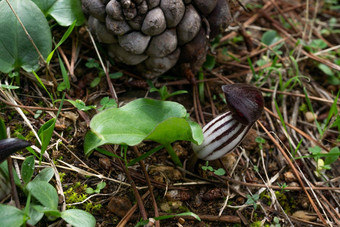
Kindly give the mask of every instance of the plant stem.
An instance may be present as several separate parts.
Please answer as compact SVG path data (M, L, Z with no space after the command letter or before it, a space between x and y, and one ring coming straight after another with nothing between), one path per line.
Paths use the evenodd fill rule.
M18 195L17 190L14 179L13 170L13 165L12 158L9 156L7 159L8 169L10 182L11 184L11 192L16 205L16 207L20 209L20 203Z
M173 149L171 145L172 144L165 144L165 146L164 144L165 148L171 157L176 166L182 167L182 164L180 160Z

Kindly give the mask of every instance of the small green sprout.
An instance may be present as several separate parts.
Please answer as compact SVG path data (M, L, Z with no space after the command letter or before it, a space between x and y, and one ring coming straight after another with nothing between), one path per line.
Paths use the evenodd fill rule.
M289 186L285 183L277 183L280 188L281 188L281 192L284 192L289 191L284 189L287 187Z
M274 217L273 222L274 223L269 226L271 227L281 227L279 218L278 217Z
M150 87L150 92L158 92L160 94L161 98L162 101L166 100L171 97L177 95L189 93L185 90L179 90L172 93L169 93L167 87L164 85L159 89L154 86L149 80L148 83Z
M98 109L99 112L112 107L117 108L118 106L115 100L113 99L108 98L110 97L105 97L101 99L100 103L101 107L99 108Z
M86 106L86 105L82 100L76 99L78 100L73 100L67 99L68 103L69 102L75 107L79 110L83 111L87 111L92 109L96 109L96 106L94 105Z
M261 137L256 137L255 140L255 142L259 144L260 151L261 150L263 149L263 144L267 143L265 142L267 141L263 138Z
M92 187L87 187L86 189L86 193L89 194L98 193L96 194L100 193L100 192L104 187L105 189L106 184L103 180L102 182L98 183L96 189L90 188Z
M226 172L225 171L223 168L215 169L211 166L209 166L209 161L206 161L206 162L205 166L200 167L205 171L209 171L212 172L216 175L221 176L225 175Z
M259 194L249 195L248 193L247 198L246 204L251 205L253 205L254 209L255 210L256 210L258 205L257 202L259 199Z
M98 76L94 78L94 79L90 84L91 87L96 87L100 82L103 76L104 78L105 74L104 70L100 67L99 63L97 63L94 59L90 58L85 64L86 67L92 69L96 69L98 72ZM109 74L110 79L115 79L119 78L123 76L123 73L122 72L118 72Z

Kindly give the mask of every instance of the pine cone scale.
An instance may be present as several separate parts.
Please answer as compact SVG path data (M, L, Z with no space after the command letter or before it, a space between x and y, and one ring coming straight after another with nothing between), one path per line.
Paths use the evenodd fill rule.
M188 65L194 73L198 70L205 60L205 57L209 41L207 37L213 38L227 27L231 20L231 17L227 0L118 0L82 0L82 5L84 13L88 16L88 25L95 38L100 42L108 46L109 55L117 61L128 65L132 65L146 77L154 77L163 74L177 64ZM208 22L202 23L205 17Z

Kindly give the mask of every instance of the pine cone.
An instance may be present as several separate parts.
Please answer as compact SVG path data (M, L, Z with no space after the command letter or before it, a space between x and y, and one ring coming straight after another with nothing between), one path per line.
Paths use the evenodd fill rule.
M190 69L194 73L196 73L205 60L209 39L213 38L228 26L231 19L229 8L227 0L82 0L83 10L88 17L88 26L98 41L108 46L108 54L118 62L133 66L146 77L154 77L164 73L176 65L183 66Z

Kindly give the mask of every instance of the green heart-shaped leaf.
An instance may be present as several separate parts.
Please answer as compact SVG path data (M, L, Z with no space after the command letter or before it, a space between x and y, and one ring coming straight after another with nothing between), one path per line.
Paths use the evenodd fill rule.
M150 99L137 99L120 108L112 108L105 110L94 116L90 123L91 131L88 132L85 138L84 149L87 156L91 154L91 151L99 146L106 144L123 144L131 146L137 145L144 140L152 140L164 144L168 144L178 140L185 140L200 144L203 140L203 134L201 129L198 124L186 119L186 109L180 104L175 102L154 100Z
M83 24L85 20L85 18L82 12L82 9L80 0L32 0L43 12L46 16L49 15L53 17L58 23L60 25L64 26L68 26L72 24L74 20L78 20L77 21L76 25L78 26Z
M1 72L8 73L15 69L16 70L20 69L20 67L27 71L36 71L39 67L39 56L36 50L28 38L18 20L6 1L0 1L0 69ZM50 29L47 21L44 15L38 7L30 0L9 0L9 2L13 8L14 11L20 19L30 36L44 58L46 58L50 52L52 47L52 41Z

